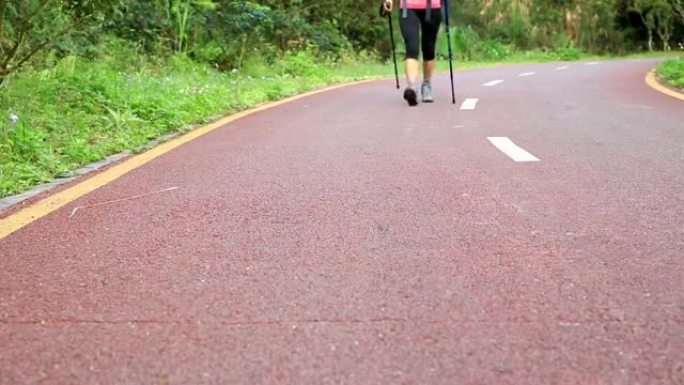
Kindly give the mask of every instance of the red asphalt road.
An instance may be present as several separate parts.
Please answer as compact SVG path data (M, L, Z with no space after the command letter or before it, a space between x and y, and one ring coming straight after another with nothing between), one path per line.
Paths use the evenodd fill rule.
M563 72L554 64L505 67L456 73L458 99L480 98L476 111L462 111L451 105L446 75L435 80L437 103L408 109L388 80L323 93L244 118L189 143L0 241L0 384L684 384L684 103L649 89L642 80L655 61L604 62L594 66L574 62ZM490 136L506 136L542 160L536 163L515 163L487 141ZM73 208L175 187L179 189L135 200L83 209L70 218ZM506 81L492 88L481 85L497 78ZM534 77L516 76L534 70Z

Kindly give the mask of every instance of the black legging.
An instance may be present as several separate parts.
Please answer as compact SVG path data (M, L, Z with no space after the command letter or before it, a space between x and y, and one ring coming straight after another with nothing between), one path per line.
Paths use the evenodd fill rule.
M420 46L422 45L423 61L430 61L435 59L436 49L436 40L442 20L441 9L432 9L429 20L426 20L426 10L418 9L408 9L407 17L400 16L400 24L401 30L406 46L406 59L418 59Z

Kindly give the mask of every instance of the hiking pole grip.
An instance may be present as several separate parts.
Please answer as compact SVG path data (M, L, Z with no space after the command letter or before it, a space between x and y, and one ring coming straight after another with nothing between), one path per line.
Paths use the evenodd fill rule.
M452 64L453 56L451 44L450 31L449 6L449 0L444 0L445 20L448 48L449 63L450 75L451 86L452 98L452 103L456 104L454 84L453 66Z

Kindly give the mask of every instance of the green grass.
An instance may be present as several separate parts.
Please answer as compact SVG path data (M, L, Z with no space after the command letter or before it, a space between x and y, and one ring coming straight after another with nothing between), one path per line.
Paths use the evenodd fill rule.
M680 89L684 89L684 59L680 58L679 59L666 61L661 64L657 70L659 77L672 86Z
M681 57L683 51L643 51L645 52L632 53L624 55L619 58L635 59L648 58L660 58L677 59Z

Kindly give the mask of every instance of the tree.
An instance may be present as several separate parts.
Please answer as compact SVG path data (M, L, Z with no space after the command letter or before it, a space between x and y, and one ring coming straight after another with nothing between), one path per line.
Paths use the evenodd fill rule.
M648 35L648 47L651 52L654 48L654 32L661 39L663 50L669 50L670 46L669 42L671 38L674 28L674 19L675 9L674 4L667 0L634 0L632 5L631 10L638 13L644 25L647 29ZM682 0L675 0L680 2Z
M634 0L632 5L631 5L630 9L638 14L647 30L648 37L648 41L647 43L649 51L654 51L654 41L655 19L652 14L652 0Z
M654 5L653 14L656 21L656 31L662 43L663 50L668 51L671 49L670 44L670 39L674 30L674 18L675 12L671 3L667 0L656 0Z
M9 76L19 69L38 53L48 48L57 41L77 29L82 29L87 25L95 20L95 15L106 6L111 5L111 1L77 0L0 0L0 84L4 83Z
M672 0L672 6L675 12L675 14L678 18L680 23L684 26L684 0Z

